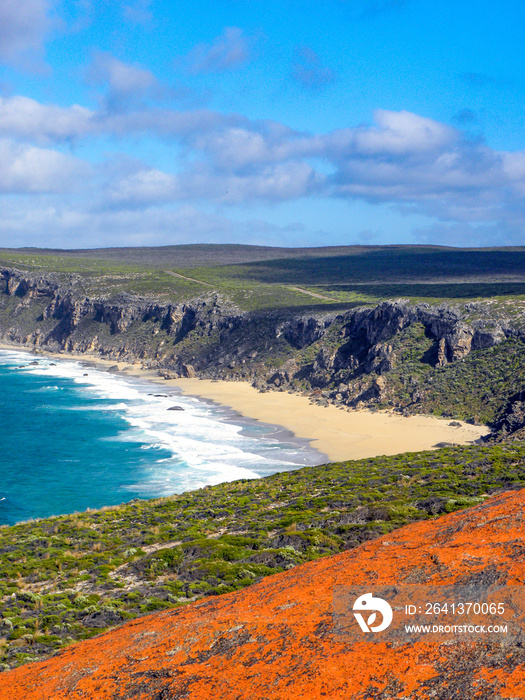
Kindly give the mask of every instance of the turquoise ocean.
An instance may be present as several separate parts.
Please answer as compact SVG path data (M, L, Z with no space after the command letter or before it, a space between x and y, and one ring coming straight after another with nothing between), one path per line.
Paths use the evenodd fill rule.
M241 478L254 478L327 461L326 457L284 429L243 418L228 408L186 396L160 385L108 372L82 362L51 359L16 350L0 350L0 524L11 524L35 518L57 515L126 502L136 498L150 498L168 495ZM167 410L177 405L185 410Z

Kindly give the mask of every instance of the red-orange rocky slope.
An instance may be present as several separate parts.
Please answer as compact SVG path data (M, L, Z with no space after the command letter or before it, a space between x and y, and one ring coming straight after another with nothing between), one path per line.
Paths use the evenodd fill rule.
M486 583L521 587L525 579L525 490L498 495L479 507L405 527L360 548L276 574L241 592L198 601L192 605L141 618L91 640L76 644L49 660L25 666L0 675L0 700L174 700L179 698L225 700L283 700L421 698L445 700L525 698L525 649L523 633L509 641L479 637L472 643L457 638L423 637L412 641L383 641L379 634L358 634L353 640L333 634L333 589L339 585L361 585L373 588L386 584L452 584Z

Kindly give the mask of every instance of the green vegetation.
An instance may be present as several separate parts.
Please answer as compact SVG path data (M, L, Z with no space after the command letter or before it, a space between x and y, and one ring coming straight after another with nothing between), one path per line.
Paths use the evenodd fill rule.
M382 300L396 298L433 303L448 301L462 302L490 298L525 302L525 248L455 249L432 246L361 246L292 249L234 245L185 245L153 248L122 248L69 251L32 249L0 250L0 263L23 270L55 273L60 279L73 275L80 290L89 295L100 295L109 298L125 292L148 297L154 295L157 299L184 301L213 292L221 294L242 310L337 304L375 304ZM309 292L326 298L312 297Z
M270 283L302 284L305 280L314 285L354 284L359 283L385 283L410 284L415 282L442 283L511 281L524 281L525 248L505 249L456 249L433 246L354 246L346 248L326 248L310 249L308 254L280 255L278 259L253 262L216 268L223 271L231 278ZM210 267L202 270L211 278L218 273Z
M380 409L394 409L405 414L431 414L493 426L502 421L514 397L525 389L525 352L523 341L516 338L508 338L494 347L472 351L460 361L449 363L442 367L436 366L437 342L426 335L424 326L420 323L413 323L391 337L388 341L391 368L382 374L386 388L383 395L370 401L368 405ZM334 322L322 338L299 351L274 341L275 355L271 361L274 367L291 359L302 369L286 386L287 390L308 393L315 401L326 404L329 399L343 405L346 397L357 396L379 378L377 370L366 365L368 347L359 337L346 343L341 341L342 323ZM359 361L354 370L345 361L341 370L314 368L316 359L325 355L332 358L351 354Z
M493 424L502 418L507 404L512 395L525 386L525 364L524 347L521 341L511 338L494 347L473 352L461 361L442 368L435 368L421 384L422 398L420 411L472 420L480 423Z
M0 306L0 328L20 342L84 352L96 338L95 351L116 359L143 359L175 371L182 362L193 366L200 376L257 381L262 389L276 372L291 370L279 381L278 388L310 394L315 401L398 409L406 413L430 413L492 424L503 421L510 399L525 388L525 358L522 341L511 337L493 348L472 351L464 358L442 367L438 365L438 341L415 319L399 330L394 328L383 348L373 347L365 336L352 335L351 322L340 315L353 308L398 296L439 306L428 313L447 313L467 324L480 323L486 331L499 326L512 327L512 334L523 333L525 304L524 249L463 250L424 246L359 247L307 249L277 249L243 246L169 246L165 248L133 248L86 251L0 251L0 261L62 283L67 280L62 297L70 294L82 307L83 299L109 299L105 313L100 315L93 304L88 312L46 313L53 294L25 297L3 294ZM163 318L147 311L149 302L164 304L196 301L193 307L202 309L198 318L189 315L171 324L166 307ZM300 328L299 314L314 316L320 327L330 315L329 328L310 335ZM125 292L146 299L138 309L129 309L135 303L121 300ZM118 310L107 307L115 302L127 316L120 324ZM386 387L372 390L379 376Z
M219 594L244 588L265 576L311 560L349 549L400 526L479 503L495 491L525 485L525 443L455 447L440 450L325 465L279 474L253 481L242 480L154 501L136 501L119 507L47 519L0 528L1 663L7 668L48 655L73 641L90 637L122 621L170 606L180 605L201 596Z
M401 298L408 299L415 303L423 302L433 304L441 303L445 300L456 303L461 303L467 301L480 301L488 298L496 300L509 298L514 302L525 303L525 282L473 282L467 283L458 283L454 282L443 284L431 282L425 283L397 283L369 284L365 283L333 285L332 283L309 288L321 294L327 294L341 302L359 300L377 304L384 300Z
M421 324L414 324L394 337L392 344L397 355L395 367L388 373L389 395L395 398L395 404L409 413L431 414L491 425L502 419L508 403L512 396L525 387L525 357L523 341L510 338L491 348L473 351L460 361L440 367L433 367L435 344L426 337ZM394 398L378 402L378 408L391 408L394 403ZM417 403L413 397L416 392L418 397Z
M255 381L257 386L309 393L314 401L395 409L408 413L430 413L492 424L505 422L505 411L514 412L513 426L519 426L522 409L508 403L525 388L525 355L520 337L524 333L525 307L524 249L451 249L427 246L360 247L305 249L277 249L243 246L170 246L163 248L132 248L85 251L0 250L0 261L44 276L51 284L46 293L27 295L23 288L19 293L1 295L0 326L5 335L22 343L79 352L99 352L107 358L133 360L139 358L178 373L182 364L191 365L200 376ZM347 311L365 304L371 305L398 295L410 301L425 301L436 308L420 307L408 324L388 330L387 341L377 344L371 338L381 337L380 328L367 336L362 327L355 331ZM499 332L485 344L500 343L494 348L470 351L466 357L439 367L437 335L428 329L449 315L448 334L457 323ZM61 283L60 299L74 298L76 310L48 312L54 293L53 281ZM106 300L103 313L93 300L88 310L83 310L84 299ZM310 330L301 322L300 314L312 316ZM172 301L178 305L173 319L166 305ZM148 309L151 302L165 306L153 313ZM141 303L124 298L124 293L143 298ZM195 302L187 314L181 306L189 300ZM515 336L502 341L504 328ZM380 310L376 326L384 321ZM417 320L426 313L425 325ZM271 377L282 371L276 382Z

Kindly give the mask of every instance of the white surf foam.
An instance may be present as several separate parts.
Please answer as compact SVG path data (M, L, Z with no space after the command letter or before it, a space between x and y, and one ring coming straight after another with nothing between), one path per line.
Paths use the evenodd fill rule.
M81 392L102 402L93 404L90 408L118 412L130 427L114 439L141 442L146 449L162 450L171 456L152 459L144 469L144 481L129 488L150 495L161 495L242 478L255 478L272 473L296 468L304 463L313 464L322 462L321 456L313 450L292 441L286 444L272 436L273 428L261 435L260 427L250 435L250 430L242 420L232 422L233 411L189 397L181 395L163 387L157 390L153 384L115 374L71 360L58 360L32 356L22 352L8 350L1 353L3 363L33 374L72 379ZM167 410L173 406L180 406L183 410ZM84 405L72 409L87 410ZM156 392L164 396L153 396Z

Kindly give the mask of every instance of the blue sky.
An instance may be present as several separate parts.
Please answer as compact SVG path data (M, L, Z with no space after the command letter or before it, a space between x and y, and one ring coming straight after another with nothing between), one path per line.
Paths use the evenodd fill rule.
M464 246L523 245L525 229L525 70L524 52L525 7L522 0L461 2L418 0L156 0L1 0L0 11L0 246L81 247L219 242L293 246L354 244L423 243Z

